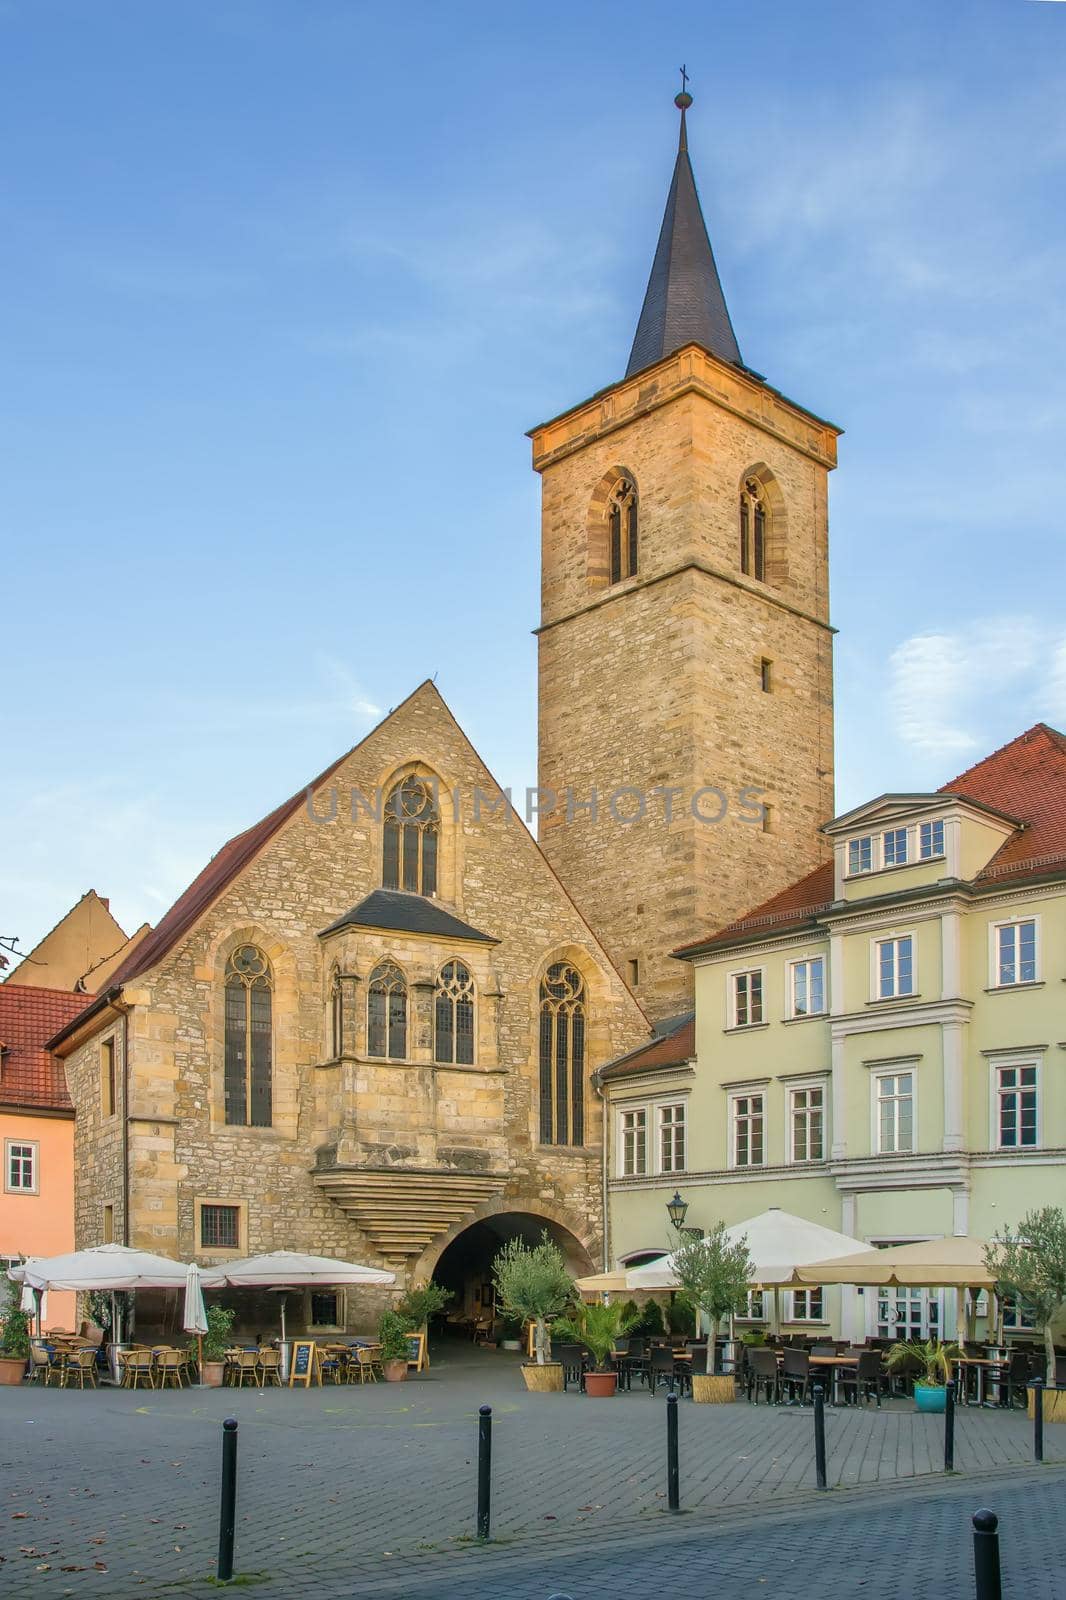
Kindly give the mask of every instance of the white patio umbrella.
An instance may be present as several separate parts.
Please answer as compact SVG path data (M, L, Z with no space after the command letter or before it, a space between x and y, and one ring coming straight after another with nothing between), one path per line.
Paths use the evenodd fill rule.
M197 1264L193 1263L187 1267L183 1316L183 1330L197 1336L198 1364L199 1382L203 1385L203 1337L208 1331L207 1319L201 1284L201 1270Z
M59 1289L85 1293L145 1289L185 1290L188 1271L184 1263L145 1251L113 1243L48 1258L30 1258L19 1266L9 1269L9 1278L38 1290ZM112 1341L117 1343L117 1316L113 1301L112 1322Z
M201 1279L204 1288L266 1288L280 1292L281 1338L285 1341L285 1291L293 1288L386 1285L395 1283L395 1274L336 1259L282 1250L229 1262L203 1271Z
M774 1292L774 1323L777 1327L778 1288L800 1282L797 1269L810 1263L848 1255L867 1248L863 1242L772 1206L753 1218L725 1229L726 1239L734 1243L745 1237L753 1268L750 1285L757 1288L771 1288ZM680 1286L673 1263L673 1255L669 1255L658 1261L626 1271L627 1288L632 1290L675 1289Z
M965 1290L994 1292L996 1281L985 1262L986 1240L970 1236L952 1235L879 1249L865 1247L861 1252L829 1261L811 1263L798 1273L800 1280L809 1283L843 1283L865 1287L902 1286L912 1288L954 1288L956 1292L957 1337L960 1344L965 1343L967 1334Z

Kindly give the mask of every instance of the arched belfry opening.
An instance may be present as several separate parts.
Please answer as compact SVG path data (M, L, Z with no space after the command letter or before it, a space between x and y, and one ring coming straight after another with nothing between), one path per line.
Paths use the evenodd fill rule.
M476 1327L490 1324L497 1315L492 1275L492 1265L501 1248L511 1239L518 1238L531 1245L539 1244L545 1232L561 1251L573 1276L588 1275L597 1270L588 1251L573 1232L559 1222L531 1212L514 1211L495 1214L470 1224L445 1246L432 1270L433 1279L452 1292L453 1298L447 1312L448 1324L455 1333L470 1335Z

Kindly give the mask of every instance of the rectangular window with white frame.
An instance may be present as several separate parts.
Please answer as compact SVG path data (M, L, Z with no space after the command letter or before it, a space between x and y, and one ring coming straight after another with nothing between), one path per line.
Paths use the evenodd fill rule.
M10 1193L21 1194L35 1194L38 1188L38 1146L36 1142L8 1140L5 1145L5 1190Z
M914 939L913 934L874 941L874 996L879 1000L898 998L915 995L915 984Z
M620 1119L621 1172L623 1176L639 1176L647 1174L647 1112L644 1107L622 1111Z
M880 1155L912 1152L915 1148L915 1076L912 1070L901 1070L877 1075L874 1080L876 1151Z
M875 862L874 841L873 835L849 841L848 848L848 875L853 876L874 871Z
M731 1026L738 1027L757 1025L763 1023L763 972L761 968L732 974Z
M660 1168L661 1173L676 1173L685 1171L685 1107L683 1103L659 1106Z
M824 1307L824 1291L820 1286L802 1290L792 1290L789 1320L793 1322L822 1322L826 1321Z
M905 865L909 861L908 838L908 830L905 826L885 831L882 836L883 864L886 867Z
M1037 923L1035 917L994 924L992 928L993 949L991 987L1004 987L1038 981L1038 954Z
M791 1088L789 1096L790 1122L790 1159L794 1164L824 1160L824 1127L825 1091L822 1084Z
M944 823L941 818L933 821L923 822L919 825L919 859L924 861L943 857L945 853L945 844Z
M766 1321L766 1316L764 1294L762 1290L754 1289L748 1289L745 1308L738 1315L737 1320L748 1321Z
M825 994L825 958L820 956L792 962L789 967L789 984L790 1018L823 1015L826 1009Z
M733 1095L731 1102L732 1142L732 1166L741 1168L765 1165L764 1124L765 1120L764 1097L762 1093Z
M1035 1308L1024 1299L1012 1294L1005 1294L1001 1301L1003 1330L1026 1331L1034 1331L1040 1323Z
M1039 1141L1039 1065L1035 1062L994 1063L993 1098L994 1143L997 1149L1037 1149Z

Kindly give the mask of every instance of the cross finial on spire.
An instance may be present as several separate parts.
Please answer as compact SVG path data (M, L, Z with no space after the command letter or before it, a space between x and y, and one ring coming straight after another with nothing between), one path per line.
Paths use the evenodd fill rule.
M680 69L682 84L682 90L675 98L675 104L681 112L681 118L679 140L679 151L687 151L686 111L692 105L692 97L687 91L687 85L689 78L686 66L682 65Z

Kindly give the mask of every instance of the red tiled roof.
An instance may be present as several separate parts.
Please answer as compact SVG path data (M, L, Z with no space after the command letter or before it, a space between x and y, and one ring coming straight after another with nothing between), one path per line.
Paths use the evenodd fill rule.
M85 1008L85 995L66 991L27 985L3 984L0 988L0 1105L68 1111L72 1109L62 1065L53 1058L45 1047L47 1040Z
M1066 869L1066 735L1040 722L936 791L970 800L1020 820L1024 824L1011 835L973 881L989 884L1010 877L1032 876ZM834 867L830 860L726 927L674 950L675 956L764 931L768 935L811 919L829 907L834 894Z
M671 1032L648 1043L611 1062L601 1070L600 1077L606 1081L653 1069L664 1069L683 1065L695 1055L695 1019L691 1016Z

